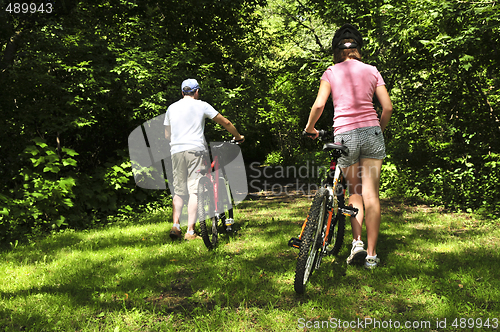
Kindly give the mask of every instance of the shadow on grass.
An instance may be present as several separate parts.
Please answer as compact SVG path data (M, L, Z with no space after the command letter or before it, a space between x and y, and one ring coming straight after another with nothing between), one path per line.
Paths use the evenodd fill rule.
M165 230L148 230L146 224L141 230L129 230L126 226L122 229L104 229L97 232L67 232L41 241L34 246L17 248L2 255L11 263L4 268L10 274L20 273L26 267L34 275L12 290L0 290L0 299L11 303L0 308L0 326L7 325L22 330L33 325L41 329L49 327L51 320L45 308L62 304L72 312L80 312L87 317L98 321L115 312L136 309L165 316L172 314L184 314L188 316L200 309L207 312L217 305L221 307L238 306L243 303L259 307L266 307L269 299L279 293L269 280L269 276L278 271L287 272L279 258L283 258L281 242L271 243L263 248L240 248L235 252L228 252L221 242L221 247L209 252L200 241L184 243L170 241ZM277 218L275 222L269 224L256 236L270 237L280 232ZM254 226L263 225L260 221L254 225L251 221L242 229L241 233L255 232ZM252 244L252 236L242 236L243 243ZM240 241L236 238L227 239L227 243ZM68 313L61 315L72 321ZM81 327L82 321L74 324ZM24 310L16 310L19 305ZM258 292L270 295L261 296Z
M372 317L376 313L386 318L403 317L411 318L420 317L448 318L465 317L496 317L500 312L499 297L500 299L500 257L498 247L499 234L496 227L475 227L468 228L462 227L463 221L453 219L452 223L439 221L440 213L418 212L415 208L410 208L383 216L382 223L390 224L381 230L378 243L378 255L382 261L376 271L366 271L361 267L347 267L345 260L349 253L349 248L345 247L339 255L337 263L325 268L329 273L320 272L314 275L308 296L312 300L324 292L339 295L334 289L347 289L349 297L343 297L347 309L341 307L337 309L347 317L353 317L352 306L360 309L355 311L357 316Z
M15 273L31 273L35 276L13 290L0 292L0 324L19 330L31 325L47 329L58 315L80 330L89 317L97 322L111 315L133 309L149 313L165 320L172 315L182 315L188 320L211 312L216 308L254 308L262 310L278 310L303 314L309 306L321 308L320 317L335 313L336 317L372 317L376 311L383 317L424 317L429 314L439 317L467 314L478 317L487 313L499 313L500 283L498 232L489 239L490 229L447 229L445 224L438 227L432 223L439 216L420 213L409 215L410 211L393 206L384 214L383 223L392 226L381 229L378 250L382 263L377 270L365 272L362 268L347 266L345 262L349 249L346 244L334 263L326 257L320 269L312 275L306 294L299 296L292 290L297 251L287 247L287 240L298 233L311 201L297 198L284 201L262 199L244 202L237 207L239 234L233 238L225 238L216 250L208 251L201 241L185 242L171 242L167 237L168 224L153 218L150 228L146 222L136 229L129 227L104 229L98 232L69 232L41 241L35 246L28 246L2 253L2 259L11 261L3 267L7 278L16 279ZM349 243L350 231L348 226L344 243ZM75 310L81 317L73 318ZM66 311L57 312L63 305Z

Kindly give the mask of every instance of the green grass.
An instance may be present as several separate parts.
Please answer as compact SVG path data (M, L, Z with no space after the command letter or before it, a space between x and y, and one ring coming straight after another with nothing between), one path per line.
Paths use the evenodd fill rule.
M263 199L247 200L237 207L236 218L240 234L232 238L224 237L216 250L208 251L200 241L174 243L168 238L171 210L167 208L131 221L95 230L81 232L69 231L0 252L0 331L304 331L308 330L331 331L333 322L372 319L381 322L431 322L431 328L421 330L450 331L461 330L459 321L452 327L455 318L491 319L500 319L500 286L499 221L485 221L468 214L455 214L422 206L407 206L387 200L383 201L383 221L377 250L382 263L374 272L344 264L350 249L345 245L338 257L325 259L320 269L312 275L305 295L299 296L292 290L297 251L286 246L290 237L297 236L311 201L306 198L276 199ZM447 328L436 328L436 321L447 318ZM357 327L343 330L380 330L371 326ZM350 229L348 225L345 242L350 242ZM471 330L463 320L461 327Z

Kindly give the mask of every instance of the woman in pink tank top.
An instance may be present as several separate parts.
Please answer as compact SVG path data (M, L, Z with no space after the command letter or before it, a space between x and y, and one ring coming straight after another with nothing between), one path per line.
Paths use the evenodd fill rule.
M381 167L385 152L384 138L382 133L389 122L392 112L392 104L383 79L376 67L361 62L361 50L363 43L361 35L356 28L349 24L345 24L336 32L332 42L335 65L328 68L321 77L320 85L317 97L310 113L308 122L305 129L307 133L314 134L313 138L317 138L318 132L314 127L322 113L328 98L331 94L334 106L334 128L335 142L341 143L349 147L349 156L340 158L339 162L348 182L350 196L349 203L360 210L357 216L351 219L353 238L351 253L347 260L348 264L364 262L365 268L374 269L380 261L377 257L376 247L380 226L381 214L379 196L379 187ZM376 95L382 107L382 112L380 120L373 104L373 95ZM367 249L365 250L361 236L364 217L367 233Z

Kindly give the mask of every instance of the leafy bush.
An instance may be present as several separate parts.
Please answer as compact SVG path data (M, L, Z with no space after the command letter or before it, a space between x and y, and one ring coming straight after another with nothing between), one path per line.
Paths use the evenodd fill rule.
M283 156L281 155L281 151L273 151L268 154L264 163L266 165L281 165L283 162Z
M16 229L20 226L24 229L53 229L67 224L66 217L75 205L75 197L73 190L76 184L75 178L77 163L73 157L79 154L72 150L64 147L59 151L47 144L43 139L38 138L33 140L33 144L26 147L23 154L22 159L27 162L19 171L16 181L16 187L12 189L10 197L3 195L2 200L4 205L2 209L2 215L0 222L4 228L3 237L11 230Z
M48 145L44 139L36 138L24 151L21 157L25 164L19 171L14 181L15 185L10 190L8 195L0 194L0 240L4 241L22 238L31 234L37 234L66 227L89 227L95 224L96 218L103 217L117 213L129 213L146 200L147 196L157 198L164 193L147 192L135 187L130 162L124 157L120 160L110 160L101 167L97 167L91 175L79 172L77 160L73 158L79 156L77 152L68 148L58 149Z
M475 164L471 162L462 160L452 164L447 168L438 167L434 168L430 165L419 169L409 168L399 168L388 159L382 167L381 182L381 191L386 196L397 196L412 200L425 200L429 203L454 209L470 212L477 211L489 217L497 217L500 213L498 206L500 198L500 174L499 170L500 160L498 153L485 156Z

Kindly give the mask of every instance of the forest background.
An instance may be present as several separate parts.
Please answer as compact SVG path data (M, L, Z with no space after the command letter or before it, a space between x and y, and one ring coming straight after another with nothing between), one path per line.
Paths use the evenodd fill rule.
M477 212L488 218L498 218L500 194L500 6L497 1L421 0L359 0L353 1L313 0L203 0L180 3L168 0L96 0L92 1L50 0L37 2L37 10L52 7L52 12L16 13L10 1L0 0L0 197L0 242L4 244L49 231L67 228L85 228L107 222L109 216L148 210L167 196L169 192L145 190L137 187L133 178L127 143L128 134L146 121L165 112L169 104L179 99L180 82L187 77L197 78L202 86L202 98L231 120L246 137L242 150L245 161L273 165L302 165L309 160L320 160L317 143L301 138L323 71L332 64L331 40L336 29L348 21L358 27L364 38L363 61L376 66L383 76L394 105L393 117L385 135L388 155L383 166L382 190L387 196L417 199L452 209ZM225 134L221 128L209 124L206 132L208 140L218 140ZM330 102L317 128L331 127L333 108Z

